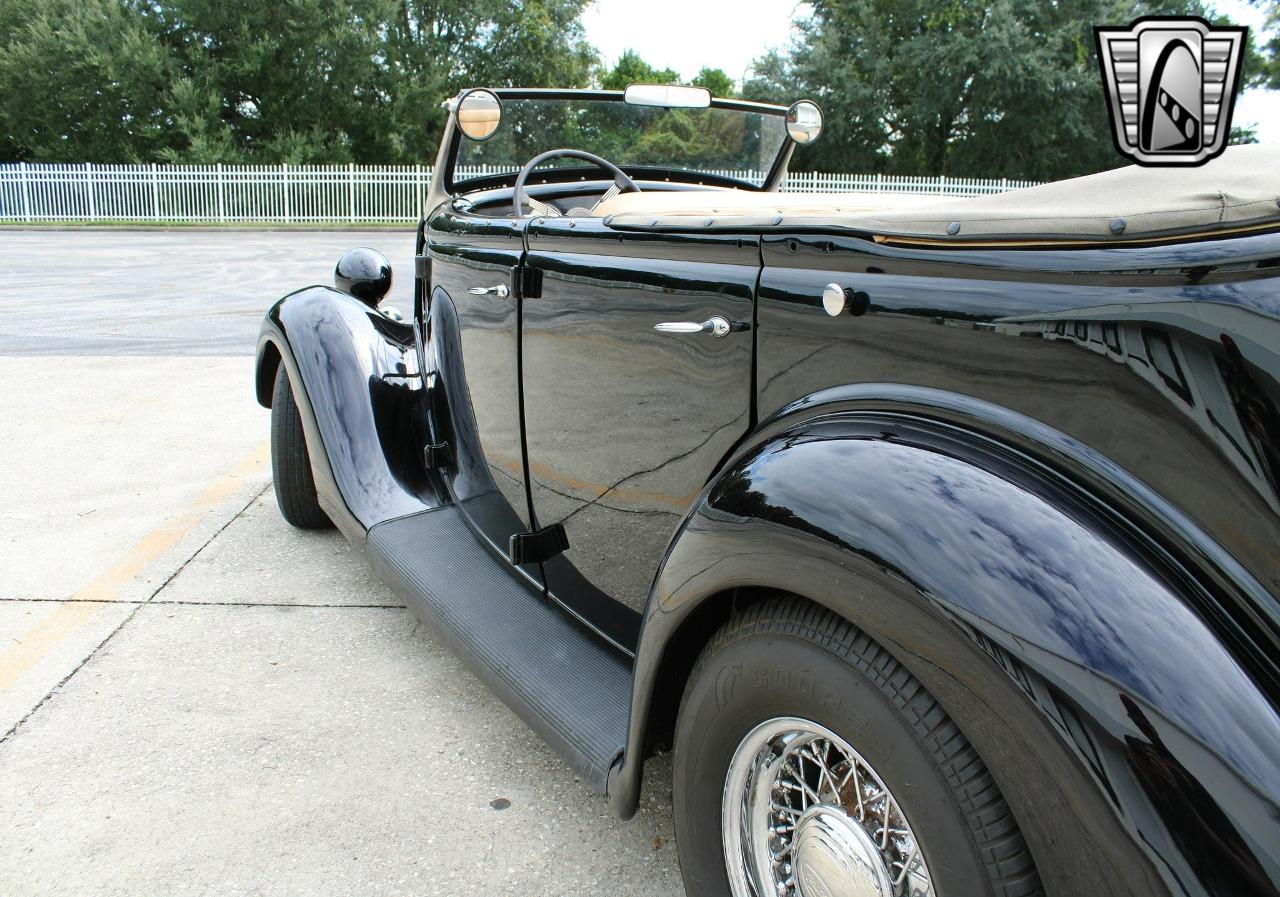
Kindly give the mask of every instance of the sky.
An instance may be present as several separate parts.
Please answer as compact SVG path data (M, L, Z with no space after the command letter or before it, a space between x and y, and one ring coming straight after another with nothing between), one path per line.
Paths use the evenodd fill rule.
M703 67L720 68L740 83L753 60L772 48L785 48L791 41L793 17L807 14L806 4L792 0L623 0L596 0L583 16L587 39L598 48L606 64L612 64L627 48L637 51L644 60L659 68L670 67L689 80ZM1233 120L1235 125L1254 124L1263 142L1280 142L1280 91L1251 90L1238 97ZM1218 0L1213 5L1238 23L1248 25L1257 39L1265 15L1244 0Z

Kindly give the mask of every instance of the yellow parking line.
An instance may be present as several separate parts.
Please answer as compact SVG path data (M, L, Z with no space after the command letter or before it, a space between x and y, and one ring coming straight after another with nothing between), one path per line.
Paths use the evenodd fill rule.
M212 510L238 491L246 477L264 466L269 456L269 445L264 441L257 449L204 489L192 503L148 533L119 559L16 640L14 644L0 652L0 692L5 691L64 639L120 594L122 588L137 577L149 563L171 548L186 535Z

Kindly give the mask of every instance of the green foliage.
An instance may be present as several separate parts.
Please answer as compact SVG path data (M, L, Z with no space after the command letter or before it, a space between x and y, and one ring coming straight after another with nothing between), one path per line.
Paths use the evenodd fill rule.
M1257 56L1257 68L1255 74L1255 83L1273 89L1280 89L1280 0L1253 0L1253 4L1266 12L1266 29L1271 35L1266 44L1259 48Z
M422 158L426 149L434 150L444 121L440 101L465 86L588 86L596 61L594 50L585 42L578 16L590 0L463 0L399 0L388 38L387 80L378 97L390 110L391 127L383 131L390 146L377 157L358 153L360 161L435 161Z
M625 50L613 67L601 73L599 80L601 89L614 90L624 90L629 84L678 84L681 80L679 74L670 68L658 69L645 62L634 50ZM723 70L703 67L689 84L708 89L714 97L736 97L733 80Z
M171 59L141 16L114 0L1 0L0 5L0 158L50 162L129 161L153 159L171 143L165 112L167 85L175 70Z
M629 84L636 83L661 84L677 84L680 80L678 73L670 69L657 69L649 65L634 50L627 50L618 59L613 68L604 73L600 80L600 88L610 90L624 90Z
M466 85L588 85L597 61L578 20L588 0L115 0L0 0L0 158L39 161L335 162L390 163L431 162L444 120L440 101Z
M1125 0L996 0L981 4L950 0L813 0L811 17L800 23L800 39L787 54L774 53L758 60L743 93L750 98L785 102L797 96L812 96L825 108L827 129L821 141L795 157L796 168L1053 179L1119 166L1123 161L1114 150L1092 30L1097 24L1126 24L1143 14L1203 14L1195 0L1158 0L1138 3Z
M703 67L692 81L692 85L708 89L713 97L719 97L728 98L736 96L733 80L722 70Z
M603 71L579 21L585 0L0 0L0 159L37 161L305 162L430 163L445 119L439 101L465 86L588 86L621 89L632 83L679 83L678 72L653 67L631 50ZM795 154L795 168L1052 179L1122 164L1112 145L1092 31L1097 23L1125 24L1143 14L1204 14L1200 0L989 0L812 0L794 47L759 58L741 95L786 104L805 95L820 101L828 129L819 144ZM584 145L606 145L615 126L617 141L653 161L734 157L744 135L718 132L727 125L696 110L671 110L638 144L625 125L585 119L544 122L547 129L563 136L577 127ZM1280 36L1246 52L1245 83L1280 88ZM704 68L691 82L719 96L737 96L732 79L721 70ZM1280 30L1280 0L1252 0L1267 12L1273 30ZM1238 127L1232 140L1252 139Z
M392 10L390 2L353 3L348 0L276 0L272 3L227 3L222 0L166 0L154 4L141 0L139 7L175 62L180 75L170 95L170 111L182 140L165 158L231 162L238 158L264 162L348 162L353 143L366 152L378 152L378 136L369 131L369 105L376 106L382 73L374 60L380 48L378 29ZM367 12L382 14L366 19Z
M608 157L612 154L639 164L677 164L731 166L741 158L744 136L738 121L738 132L733 132L735 122L726 121L727 116L709 115L706 110L672 109L657 113L648 109L641 122L625 108L587 108L566 123L552 125L560 137L550 139L560 144L590 146ZM599 75L601 89L624 90L629 84L679 84L682 78L670 68L658 69L645 62L634 50L626 50L613 66ZM708 89L714 97L735 96L733 80L722 70L703 67L690 84ZM573 129L581 130L581 139L574 143ZM527 131L534 123L522 121L520 129Z
M746 120L741 116L733 116L704 109L672 109L664 112L660 120L648 126L638 140L631 143L628 156L640 164L662 165L667 164L694 166L735 167L742 157L743 149L750 141L744 131Z
M1228 142L1230 145L1253 144L1260 142L1257 133L1256 127L1241 125L1233 125L1229 135Z

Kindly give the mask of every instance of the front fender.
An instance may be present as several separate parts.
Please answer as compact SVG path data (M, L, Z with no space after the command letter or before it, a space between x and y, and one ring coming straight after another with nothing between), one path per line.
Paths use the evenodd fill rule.
M793 592L837 612L886 646L937 697L987 762L1022 826L1050 894L1163 894L1276 893L1280 817L1280 719L1267 696L1188 599L1188 588L1126 538L1120 526L1067 484L1012 450L959 437L947 427L893 413L817 417L783 430L730 463L708 489L673 541L655 586L638 651L630 742L608 790L618 813L630 812L656 683L672 662L671 649L688 621L745 588Z
M255 377L259 403L269 406L276 365L284 363L302 416L319 501L347 538L361 542L368 529L380 522L441 505L436 485L424 467L419 452L427 441L423 380L415 347L413 326L393 320L337 289L315 286L285 296L269 310L260 331Z

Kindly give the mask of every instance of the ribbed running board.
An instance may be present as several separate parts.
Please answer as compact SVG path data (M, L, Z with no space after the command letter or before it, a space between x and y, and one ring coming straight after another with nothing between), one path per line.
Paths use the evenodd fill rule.
M574 770L603 794L609 769L625 745L633 675L626 662L582 632L522 582L481 546L456 507L449 506L381 523L368 532L366 547L372 562L384 580L401 594L424 621L445 636L499 697L568 761Z

